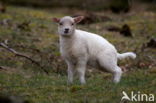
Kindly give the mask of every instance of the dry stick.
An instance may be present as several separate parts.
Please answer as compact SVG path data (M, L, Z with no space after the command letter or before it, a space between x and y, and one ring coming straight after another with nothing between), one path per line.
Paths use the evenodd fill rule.
M14 54L16 55L14 56L17 56L25 58L29 60L33 63L40 67L47 75L48 73L48 71L44 69L43 68L40 64L41 63L39 63L28 56L25 55L20 53L9 47L4 43L0 43L0 46L4 48Z
M2 66L0 66L0 69L6 69Z

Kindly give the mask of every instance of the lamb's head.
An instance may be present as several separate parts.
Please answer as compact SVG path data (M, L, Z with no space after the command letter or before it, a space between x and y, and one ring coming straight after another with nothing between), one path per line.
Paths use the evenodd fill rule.
M83 16L73 17L75 18L68 16L66 16L60 19L58 18L53 18L53 21L57 23L58 23L58 33L62 36L70 36L74 34L76 26L76 24L80 22L84 17Z

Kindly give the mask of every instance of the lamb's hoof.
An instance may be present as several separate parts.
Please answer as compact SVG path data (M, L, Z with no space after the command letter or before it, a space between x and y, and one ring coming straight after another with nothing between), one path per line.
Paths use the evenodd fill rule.
M80 85L85 85L86 83L86 81L80 82L82 84Z
M113 80L114 83L117 84L121 81L119 80Z

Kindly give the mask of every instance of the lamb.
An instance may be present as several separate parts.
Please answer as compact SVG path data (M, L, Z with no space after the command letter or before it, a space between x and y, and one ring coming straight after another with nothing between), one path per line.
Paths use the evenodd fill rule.
M122 74L122 70L121 69L117 64L118 59L123 59L128 57L134 59L136 58L136 54L132 52L122 53L123 54L118 53L114 46L105 39L102 37L96 34L80 30L76 29L76 24L80 22L85 17L81 16L75 17L66 16L60 19L58 18L53 18L53 21L57 23L58 23L58 29L60 44L60 50L61 54L65 61L68 67L68 71L67 69L68 75L68 83L71 84L73 83L73 77L77 71L79 78L81 84L85 84L86 82L85 78L86 66L89 65L96 67L97 67L101 70L103 70L112 73L114 78L113 79L114 82L117 83L119 82Z

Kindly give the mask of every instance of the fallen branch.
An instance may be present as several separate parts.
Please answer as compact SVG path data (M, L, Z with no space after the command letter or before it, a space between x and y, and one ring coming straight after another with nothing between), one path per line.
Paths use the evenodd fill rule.
M106 29L109 31L116 32L120 32L121 35L128 37L133 37L130 26L126 24L124 24L121 28L117 26L111 26Z
M44 67L40 65L40 63L34 60L28 56L23 54L16 51L12 48L11 48L4 43L0 43L0 46L12 53L16 55L14 56L17 56L25 58L38 66L47 74L48 74L48 71L42 68Z
M0 69L7 69L5 67L1 66L0 65Z
M9 70L11 67L4 66L0 66L0 70Z

